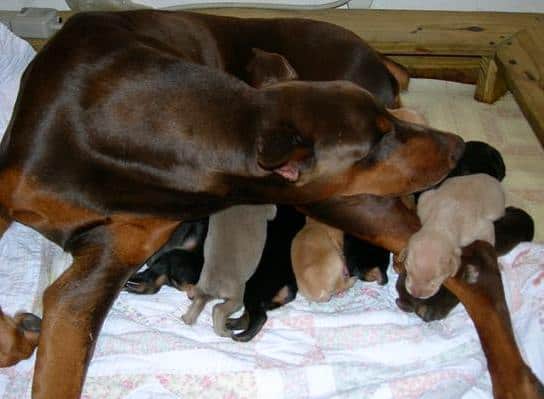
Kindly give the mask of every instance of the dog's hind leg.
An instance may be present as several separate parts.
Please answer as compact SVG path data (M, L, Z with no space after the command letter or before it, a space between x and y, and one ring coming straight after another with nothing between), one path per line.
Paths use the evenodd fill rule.
M34 399L79 399L86 372L100 329L111 306L128 278L159 246L163 244L176 226L175 222L133 218L93 227L77 235L67 243L66 248L74 258L72 265L45 291L43 299L44 313L35 369L32 394Z
M229 337L234 334L229 330L226 327L227 320L230 315L242 308L243 302L242 297L237 297L235 298L230 298L226 300L222 303L214 306L212 315L213 323L213 327L216 334L220 336Z

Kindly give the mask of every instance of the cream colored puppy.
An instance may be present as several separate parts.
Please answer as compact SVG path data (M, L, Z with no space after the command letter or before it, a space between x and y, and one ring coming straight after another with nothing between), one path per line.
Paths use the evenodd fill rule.
M208 231L204 244L204 265L198 282L190 291L193 301L186 313L181 317L186 324L193 324L196 320L209 300L217 298L224 299L224 302L214 306L212 315L214 332L221 336L231 336L232 332L225 327L227 318L242 307L246 283L256 270L263 252L266 240L267 222L276 216L276 205L245 205L232 207L214 214L210 217Z
M494 245L495 239L493 222L504 215L505 205L504 192L498 180L485 173L449 178L437 188L423 193L420 197L417 207L417 212L423 227L411 237L405 250L401 253L400 258L403 262L407 273L406 288L411 295L420 298L426 298L435 294L446 279L456 274L460 266L461 248L477 240L484 240Z
M356 281L357 277L350 277L343 254L343 242L344 232L307 217L305 227L294 237L291 248L291 260L299 291L303 296L312 301L321 302L330 300L331 296L349 289Z

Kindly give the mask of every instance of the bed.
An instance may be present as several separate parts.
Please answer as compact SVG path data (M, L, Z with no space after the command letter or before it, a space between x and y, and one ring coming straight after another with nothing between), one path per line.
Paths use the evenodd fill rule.
M115 303L103 327L88 373L82 397L86 399L147 398L231 398L280 399L284 398L457 399L491 398L491 385L485 359L473 323L460 305L443 321L425 323L412 314L405 313L396 307L395 274L390 272L390 283L385 286L359 282L349 291L325 304L312 304L301 298L269 314L269 320L259 335L250 343L239 343L215 336L211 327L210 304L194 327L185 326L179 318L190 302L184 294L167 287L154 296L137 296L123 292ZM544 251L542 221L544 153L512 96L508 94L492 106L473 102L471 85L415 79L404 99L405 104L424 113L432 125L458 133L466 139L482 139L497 147L504 154L507 167L506 186L509 204L523 207L534 217L537 225L536 242L521 244L500 260L503 282L517 340L524 358L539 378L544 381ZM6 313L27 310L40 314L42 290L70 264L70 256L35 232L19 224L13 224L0 241L0 304ZM35 52L25 41L14 36L0 24L0 132L4 133L16 95L20 76ZM0 395L6 399L30 397L33 357L10 368L0 369Z

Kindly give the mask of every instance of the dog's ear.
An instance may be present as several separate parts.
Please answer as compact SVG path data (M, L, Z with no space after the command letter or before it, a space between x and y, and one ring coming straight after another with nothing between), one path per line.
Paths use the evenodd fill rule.
M287 180L293 182L298 180L303 163L313 156L313 145L306 140L298 133L296 129L287 125L281 127L272 131L266 131L259 135L257 139L257 161L260 167L266 170L271 171L281 176Z
M246 67L248 83L254 87L259 88L268 86L278 82L293 80L298 79L298 74L285 57L277 53L268 52L254 48L252 49L253 55Z

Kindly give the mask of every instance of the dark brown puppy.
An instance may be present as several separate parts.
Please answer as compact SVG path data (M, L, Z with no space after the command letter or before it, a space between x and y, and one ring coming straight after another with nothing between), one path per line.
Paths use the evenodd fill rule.
M475 324L488 365L491 376L494 399L544 399L544 388L530 369L524 362L516 343L506 302L500 272L497 261L497 255L492 245L483 241L477 241L463 249L462 258L462 266L457 276L447 280L445 284L449 290L459 297Z
M272 32L266 22L151 11L79 14L71 18L31 63L24 75L13 118L0 146L0 207L5 228L13 219L32 227L73 255L73 265L44 292L44 312L33 385L34 398L78 398L98 334L111 304L130 275L166 242L180 222L202 217L231 205L246 203L294 203L328 223L397 252L417 226L410 211L384 212L396 201L367 196L399 195L423 189L442 179L454 167L464 148L459 137L394 119L368 92L351 82L288 82L257 90L220 70L232 70L240 59L247 64L236 41L244 25L263 26L262 37ZM347 207L342 197L363 195L356 203ZM305 66L295 67L301 76ZM324 202L306 207L315 200Z

